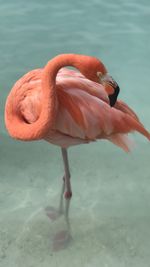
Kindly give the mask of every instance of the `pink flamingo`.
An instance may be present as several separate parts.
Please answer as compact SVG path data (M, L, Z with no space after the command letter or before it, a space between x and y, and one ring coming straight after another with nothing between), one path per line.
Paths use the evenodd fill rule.
M11 91L6 101L5 114L5 123L10 136L17 139L27 141L38 140L43 139L51 143L61 147L62 154L64 165L64 172L60 206L58 214L63 213L63 194L66 200L65 215L66 221L68 226L68 230L63 232L56 236L55 240L63 243L70 237L70 233L69 216L68 218L70 200L72 195L69 166L67 152L67 148L73 145L83 144L102 139L107 139L128 152L132 143L128 139L127 134L131 132L136 131L142 134L150 140L150 134L140 122L137 116L131 108L121 100L117 100L119 89L118 85L107 72L106 68L102 62L98 59L90 56L71 54L63 54L57 56L48 62L46 66L42 69L38 69L30 71L17 81ZM55 219L57 213L50 207L46 209L48 217ZM70 70L63 67L70 66L74 67L79 71Z

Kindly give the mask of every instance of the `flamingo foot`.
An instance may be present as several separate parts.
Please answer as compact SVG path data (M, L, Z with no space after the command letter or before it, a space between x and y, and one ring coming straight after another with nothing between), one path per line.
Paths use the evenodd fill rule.
M52 243L53 249L53 251L57 251L67 248L70 243L72 239L71 235L70 234L67 230L63 230L59 232L58 232L55 236L53 240L53 245Z
M47 206L45 209L46 214L50 220L54 221L58 219L62 214L62 212L57 210L53 207L51 206Z

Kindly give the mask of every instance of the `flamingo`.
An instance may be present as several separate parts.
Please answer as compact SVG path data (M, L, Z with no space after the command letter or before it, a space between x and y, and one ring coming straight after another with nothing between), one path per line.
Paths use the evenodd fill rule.
M13 138L25 141L31 141L43 139L52 144L58 145L61 149L64 166L63 184L62 189L59 208L57 212L51 207L46 208L47 215L52 219L54 219L61 214L65 214L67 225L67 231L62 231L56 235L54 246L59 247L58 243L64 243L70 239L69 207L72 194L68 156L67 149L71 146L81 144L86 144L97 140L104 139L108 140L120 147L125 151L129 152L131 148L131 143L128 137L128 133L136 131L143 135L150 140L150 133L146 130L133 110L125 103L121 100L117 100L119 92L119 86L109 74L104 64L97 58L85 55L69 54L62 54L55 57L48 62L44 68L36 69L31 71L26 74L15 83L7 98L5 108L5 124L10 136ZM63 206L63 195L65 199L65 212ZM76 70L65 68L68 66L74 67Z

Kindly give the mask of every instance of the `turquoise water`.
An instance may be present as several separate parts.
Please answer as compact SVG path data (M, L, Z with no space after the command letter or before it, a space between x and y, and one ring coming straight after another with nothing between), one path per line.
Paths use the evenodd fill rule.
M27 71L44 66L49 59L58 54L70 52L84 54L93 55L102 59L111 74L117 81L121 88L120 98L127 102L137 113L145 126L150 130L150 80L149 76L150 64L150 4L148 0L123 1L118 0L54 1L21 1L0 0L0 50L1 54L0 67L0 81L1 95L0 99L1 139L0 146L1 156L0 197L0 266L15 267L55 266L112 267L136 266L148 267L150 263L149 249L150 245L150 180L150 171L149 166L150 148L147 140L137 134L133 136L138 145L129 156L108 142L100 142L84 146L79 146L69 149L69 154L72 177L73 196L71 205L70 216L73 240L67 248L56 252L52 251L52 239L54 234L63 227L64 222L63 218L54 223L50 222L44 212L44 207L51 205L57 207L59 197L63 167L59 148L43 142L26 143L11 140L4 127L3 114L4 106L7 95L15 81Z

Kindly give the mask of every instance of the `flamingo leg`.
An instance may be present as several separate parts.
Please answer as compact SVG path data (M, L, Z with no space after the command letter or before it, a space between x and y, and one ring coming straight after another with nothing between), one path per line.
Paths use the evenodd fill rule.
M62 179L63 179L63 182L61 192L60 198L59 207L58 211L60 215L63 214L64 214L63 200L65 189L65 174Z
M64 212L67 229L61 231L56 234L53 240L53 250L56 251L62 249L64 249L69 244L72 239L70 231L69 211L70 204L70 200L72 195L70 179L69 163L68 160L67 149L63 148L60 150L62 151L62 155L64 166L64 171L65 173L63 179L63 183L61 195L60 200L60 206L59 213L63 212L63 195L64 193L65 201L65 212Z
M68 158L67 149L63 148L61 148L62 155L64 166L64 171L63 182L61 191L59 208L60 209L56 210L52 207L47 207L46 210L47 216L52 220L56 220L60 215L64 214L67 228L68 229L60 231L54 236L53 241L53 250L56 251L62 249L64 249L69 244L72 239L71 234L70 223L69 218L69 214L70 200L72 196L72 192L71 188L70 177L69 163ZM63 201L65 197L65 211L64 208Z
M63 181L60 197L59 207L60 208L56 209L50 206L46 207L46 213L49 218L53 221L54 221L60 217L63 213L65 215L65 219L67 224L67 228L69 229L69 209L71 196L72 196L70 178L69 164L68 160L67 149L63 148L60 150L62 151L62 155L64 166L64 175L62 179ZM65 196L65 213L64 211L64 207L63 202Z
M67 149L63 148L60 150L62 150L62 154L64 166L65 176L64 174L65 188L64 196L65 198L65 218L67 225L68 231L70 231L69 213L70 202L71 196L72 198L72 193L70 179L71 176L70 175L69 165Z
M45 209L46 214L51 221L53 221L57 220L60 216L64 214L63 195L64 197L65 187L65 178L63 175L63 182L60 196L59 207L57 208L52 207L54 206L47 206Z

